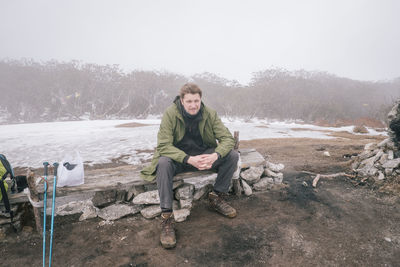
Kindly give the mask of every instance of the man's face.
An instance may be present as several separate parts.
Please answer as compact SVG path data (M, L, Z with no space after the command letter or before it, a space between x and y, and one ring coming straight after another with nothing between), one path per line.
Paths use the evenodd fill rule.
M181 99L181 103L186 111L188 113L191 115L195 115L199 112L201 104L201 99L200 94L190 94L190 93L184 95L183 99Z

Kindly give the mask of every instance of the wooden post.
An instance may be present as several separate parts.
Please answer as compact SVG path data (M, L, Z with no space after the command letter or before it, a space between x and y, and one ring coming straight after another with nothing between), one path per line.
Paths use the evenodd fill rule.
M32 200L37 202L41 199L39 199L39 195L36 187L35 178L34 172L29 169L28 169L27 173L27 177L28 187L30 192L30 196ZM33 208L34 213L36 228L37 232L42 235L43 233L42 225L41 220L40 212L40 208L34 207Z
M235 143L234 149L237 150L239 149L239 131L234 131L234 135Z
M242 194L242 187L241 187L239 178L237 176L237 179L232 179L233 186L233 190L236 195L238 196ZM234 150L236 150L237 151L239 147L239 131L234 131L234 137L235 141Z

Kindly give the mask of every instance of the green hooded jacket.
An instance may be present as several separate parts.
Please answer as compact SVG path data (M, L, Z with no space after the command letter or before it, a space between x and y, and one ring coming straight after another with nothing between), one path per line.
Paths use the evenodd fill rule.
M185 134L185 127L184 120L177 106L175 98L175 103L169 106L163 115L158 133L156 150L152 161L150 165L143 168L140 174L143 179L149 181L153 181L155 177L156 167L160 156L168 157L179 163L183 163L186 153L175 146L181 141ZM202 103L202 119L199 123L199 130L203 140L204 144L211 148L215 148L215 152L219 153L224 158L234 147L235 142L232 135L219 118L215 110L207 107Z

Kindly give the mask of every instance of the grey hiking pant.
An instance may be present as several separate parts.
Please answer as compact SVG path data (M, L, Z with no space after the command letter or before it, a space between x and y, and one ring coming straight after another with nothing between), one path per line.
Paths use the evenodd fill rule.
M159 159L156 172L156 178L160 201L160 205L161 209L172 209L173 193L173 178L176 174L187 171L196 171L196 168L188 164L179 163L167 157L161 156ZM218 172L215 184L214 185L214 190L218 192L226 193L228 192L232 177L237 168L238 156L238 151L232 150L224 157L216 160L213 164L211 169ZM205 151L204 154L210 154L214 152L214 148Z

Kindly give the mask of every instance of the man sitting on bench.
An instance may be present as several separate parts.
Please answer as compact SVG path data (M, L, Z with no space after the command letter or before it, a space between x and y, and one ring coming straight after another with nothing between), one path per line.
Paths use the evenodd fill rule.
M157 147L151 164L140 172L143 179L150 181L156 179L159 192L162 222L162 228L160 236L160 242L164 248L173 248L176 244L175 231L173 227L172 205L173 199L173 176L181 172L213 169L219 171L212 191L208 196L210 205L214 210L227 217L232 218L236 216L236 210L223 200L222 196L228 192L232 177L237 167L238 153L233 149L235 142L232 135L222 122L215 111L204 105L201 100L202 91L196 84L187 83L180 90L180 95L175 98L174 103L164 112L157 138Z

